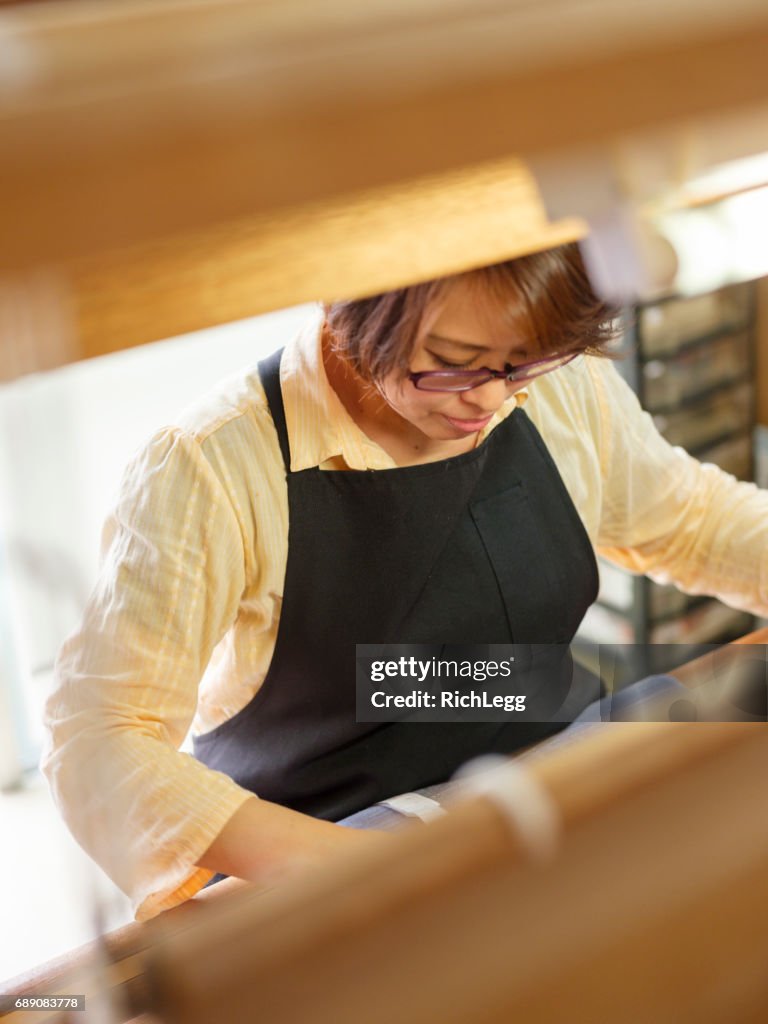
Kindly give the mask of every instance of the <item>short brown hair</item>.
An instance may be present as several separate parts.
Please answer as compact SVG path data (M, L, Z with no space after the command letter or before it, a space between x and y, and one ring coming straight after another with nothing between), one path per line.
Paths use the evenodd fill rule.
M510 316L536 343L541 354L577 351L593 354L605 354L605 348L617 335L616 321L619 312L598 298L591 287L576 242L490 266L361 299L329 303L325 305L326 320L335 350L366 380L377 381L396 369L406 370L414 344L422 331L426 315L454 283L465 280L505 306L515 300L509 307Z

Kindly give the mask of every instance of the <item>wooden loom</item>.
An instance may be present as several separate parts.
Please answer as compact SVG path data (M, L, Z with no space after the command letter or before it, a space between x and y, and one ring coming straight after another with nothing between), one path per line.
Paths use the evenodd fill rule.
M108 997L121 1021L203 1024L240 1020L334 1024L443 1021L502 1024L512 1018L554 1024L566 1014L574 1021L758 1023L768 1011L768 921L765 911L768 829L762 780L768 770L768 740L763 723L648 723L612 725L599 734L525 764L526 783L545 793L556 815L551 848L535 846L499 801L483 796L457 803L449 814L425 827L404 828L385 849L336 863L315 877L263 893L250 886L196 900L144 925L129 925L99 943L25 975L3 989L12 992L86 993L86 1004ZM768 644L768 630L761 630L716 656L719 667L752 644ZM691 686L710 671L714 654L680 669L677 677ZM9 1024L40 1024L67 1018L27 1012L9 1015Z
M583 220L548 221L527 162L574 148L613 145L620 133L693 130L713 119L750 117L768 105L768 15L763 4L678 3L677 9L649 0L639 19L621 3L595 0L586 19L555 0L519 12L515 6L427 0L366 5L244 2L67 3L3 5L14 16L0 30L14 57L0 87L0 374L9 377L311 299L362 294L539 249L584 235ZM763 1021L768 1003L765 891L768 833L761 786L768 756L763 726L647 724L620 729L532 764L527 770L554 801L560 823L551 860L531 852L496 803L478 797L427 828L406 830L378 857L357 858L287 891L233 893L108 937L105 948L34 972L11 987L16 991L114 991L128 1016L192 1024L205 1021L428 1022L575 1021ZM29 1024L40 1018L27 1012L8 1019Z

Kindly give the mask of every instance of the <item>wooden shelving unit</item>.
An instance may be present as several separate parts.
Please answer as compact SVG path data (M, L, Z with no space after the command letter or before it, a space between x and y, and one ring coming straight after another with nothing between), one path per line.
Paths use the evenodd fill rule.
M626 358L616 363L667 440L686 449L700 461L712 463L744 481L753 479L753 434L756 411L756 285L742 284L687 298L669 296L626 309ZM754 618L710 598L686 595L672 585L660 585L643 576L634 576L601 559L601 588L598 603L589 613L579 634L589 641L615 646L619 680L631 681L649 672L662 671L693 655L698 646L727 642L754 627Z

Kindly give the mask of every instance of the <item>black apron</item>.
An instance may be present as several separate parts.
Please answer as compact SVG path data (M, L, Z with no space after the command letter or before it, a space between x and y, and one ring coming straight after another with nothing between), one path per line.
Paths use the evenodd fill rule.
M557 731L564 723L495 722L443 723L356 723L355 718L355 645L389 643L568 644L599 588L596 561L589 538L539 433L521 409L514 410L477 449L442 461L381 471L290 471L290 451L279 379L280 354L276 354L258 366L286 466L289 513L288 561L276 646L267 676L252 701L232 718L194 741L197 758L261 797L323 819L337 820L387 797L443 781L467 760L484 753L509 753ZM598 695L589 687L575 713Z

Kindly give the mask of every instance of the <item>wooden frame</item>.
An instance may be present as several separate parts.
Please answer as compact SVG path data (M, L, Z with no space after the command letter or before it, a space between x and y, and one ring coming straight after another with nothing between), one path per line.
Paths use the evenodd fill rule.
M768 1006L768 986L762 969L768 949L768 922L756 894L768 864L768 824L760 780L768 768L768 745L764 723L627 723L528 762L525 771L557 807L557 851L550 860L534 853L499 804L485 797L468 800L426 828L404 829L388 847L341 861L314 878L264 893L249 886L213 891L147 924L127 926L98 945L46 966L6 986L10 992L111 992L123 1004L123 1020L149 1009L162 1022L186 1024L243 1019L256 1005L263 1021L372 1022L507 1021L513 1011L527 1021L556 1022L563 1018L557 992L569 992L569 1015L576 1020L757 1022ZM714 654L676 671L691 686L708 673ZM768 628L732 644L728 651L736 660L749 644L768 644ZM23 1024L37 1024L52 1017L24 1015Z
M723 120L768 112L764 55L768 48L768 13L760 0L683 0L627 5L614 0L592 0L587 8L561 0L524 5L464 0L373 1L363 4L223 0L70 0L66 3L11 5L0 30L10 58L0 86L0 273L0 376L9 377L309 300L355 296L507 258L584 235L584 221L549 223L528 167L533 158L600 150L649 131L670 133L679 174L695 169L697 150L710 157Z

